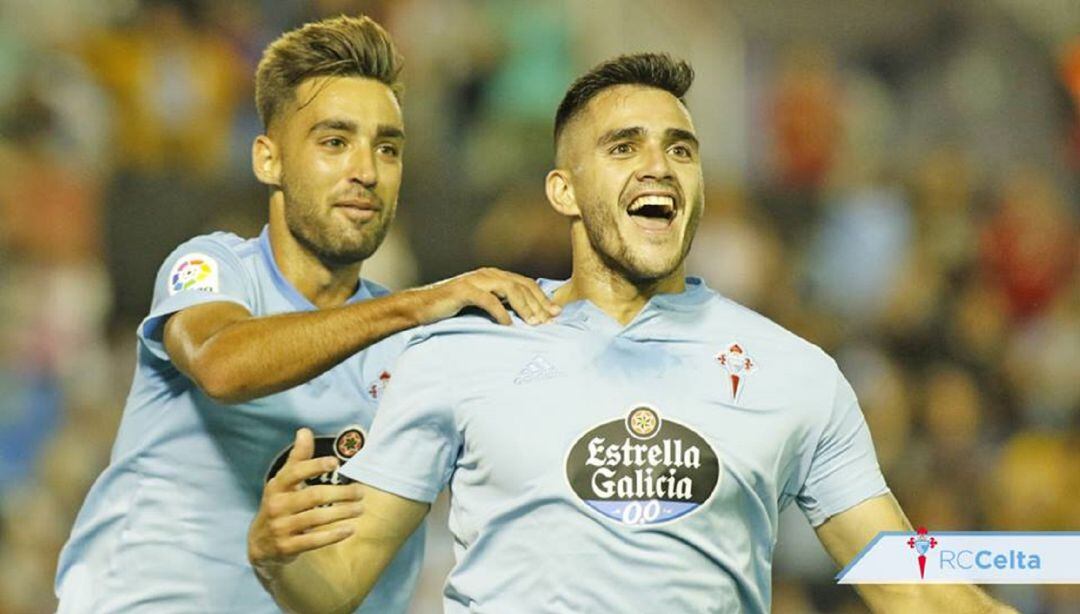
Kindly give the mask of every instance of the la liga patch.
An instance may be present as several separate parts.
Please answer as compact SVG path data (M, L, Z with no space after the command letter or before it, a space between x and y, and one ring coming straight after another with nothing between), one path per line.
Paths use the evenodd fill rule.
M219 292L219 283L218 264L213 258L201 253L191 253L181 257L171 269L168 280L168 288L170 296L183 291L194 290L209 292Z

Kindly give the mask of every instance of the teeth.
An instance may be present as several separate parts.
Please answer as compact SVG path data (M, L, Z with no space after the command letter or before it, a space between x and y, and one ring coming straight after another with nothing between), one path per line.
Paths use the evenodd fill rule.
M644 195L634 200L629 208L629 212L633 213L641 209L646 206L661 206L670 209L674 209L674 200L671 196L657 195Z

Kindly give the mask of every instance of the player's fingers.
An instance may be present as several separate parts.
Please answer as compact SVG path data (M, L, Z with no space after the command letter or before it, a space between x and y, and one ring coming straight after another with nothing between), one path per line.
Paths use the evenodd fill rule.
M314 530L325 530L335 523L357 517L362 513L363 504L356 501L338 503L330 506L312 509L290 516L277 519L276 523L275 532L279 534L288 534L299 533Z
M334 457L322 457L292 462L287 462L265 488L273 492L292 491L306 480L334 470L339 466L339 461Z
M506 299L510 297L510 290L514 289L524 291L530 296L530 300L536 303L538 312L547 316L557 315L562 308L550 299L533 279L522 275L497 269L482 269L483 276L478 280L478 285L494 293L501 298Z
M288 455L286 462L291 463L312 458L314 451L314 437L312 431L307 428L299 428L296 433L294 444Z
M488 267L477 270L474 275L470 280L476 287L496 295L501 299L506 299L509 291L530 280L526 277L510 272Z
M356 502L362 499L362 489L358 483L343 485L326 485L310 487L290 493L281 493L276 509L278 513L274 516L281 517L287 515L293 515L329 504L345 502Z
M551 316L543 308L539 303L526 289L523 285L517 285L508 289L506 300L510 307L529 324L538 324L547 321Z
M527 292L525 283L529 280L522 276L497 269L486 268L478 271L473 280L474 286L499 298L501 302L510 306L522 319L531 324L536 324L551 317Z
M347 525L342 525L330 529L305 533L286 538L279 542L278 549L282 556L294 556L307 551L313 550L345 540L355 532L354 527Z
M482 309L492 316L499 323L505 325L509 325L512 321L508 312L503 306L500 300L492 293L476 289L470 295L470 303Z
M542 290L537 282L533 279L525 278L523 284L527 292L533 297L543 310L553 316L558 315L561 311L561 306L551 300L551 298Z
M473 286L483 291L494 295L504 301L507 297L508 289L514 285L503 278L500 271L493 271L484 270L482 275L473 280Z
M516 284L525 283L532 281L530 278L516 273L495 268L487 268L480 269L484 279L493 280L500 282L508 282Z

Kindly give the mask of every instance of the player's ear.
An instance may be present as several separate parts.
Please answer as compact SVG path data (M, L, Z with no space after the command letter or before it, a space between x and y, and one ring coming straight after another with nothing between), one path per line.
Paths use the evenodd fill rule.
M252 163L255 176L263 184L276 187L280 186L281 168L279 151L277 146L267 134L261 134L254 139L252 147Z
M552 207L561 215L568 217L580 217L580 211L577 204L569 171L562 169L553 169L546 176L545 185L547 198Z

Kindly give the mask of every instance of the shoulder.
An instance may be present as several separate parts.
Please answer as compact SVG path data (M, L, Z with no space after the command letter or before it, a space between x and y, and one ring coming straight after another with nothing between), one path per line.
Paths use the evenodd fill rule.
M256 238L246 239L229 232L213 232L188 239L174 248L166 259L163 268L168 268L175 273L177 269L191 266L206 267L216 270L222 267L238 267L258 256L258 242Z
M766 316L717 293L710 290L711 295L705 307L709 323L728 331L737 331L731 342L753 343L757 349L767 351L769 355L782 358L790 365L794 365L822 374L838 372L838 368L833 358L817 345L786 328Z
M798 423L818 428L830 419L838 402L855 399L835 360L823 349L765 316L726 298L717 296L709 304L710 331L703 336L710 339L715 359L726 373L742 377L744 373L753 378L752 388L771 404L788 408Z
M410 329L389 338L383 342L398 353L390 370L395 382L403 382L412 391L437 390L448 399L465 382L487 372L499 353L491 351L493 346L486 342L501 329L509 328L495 323L480 316L465 315Z
M482 343L514 337L529 326L512 314L513 324L509 326L500 325L487 316L474 313L463 313L463 314L413 329L409 342L408 347L427 346L440 346L467 347L473 344Z
M258 246L256 239L245 239L231 233L215 232L194 237L175 247L160 266L159 279L165 283L170 295L189 289L216 291L224 284L240 282L249 278L253 261L257 258Z
M229 232L219 231L193 237L177 246L173 251L170 258L190 253L204 251L214 256L242 259L254 253L257 248L257 239L246 239Z
M437 365L442 371L464 377L486 372L504 362L507 357L537 342L544 326L530 326L514 316L512 325L501 325L484 315L468 313L413 329L402 356L413 363L420 362L426 365Z

